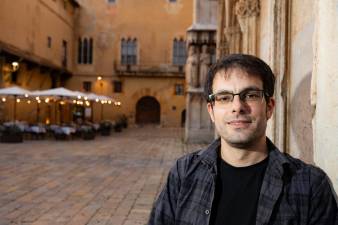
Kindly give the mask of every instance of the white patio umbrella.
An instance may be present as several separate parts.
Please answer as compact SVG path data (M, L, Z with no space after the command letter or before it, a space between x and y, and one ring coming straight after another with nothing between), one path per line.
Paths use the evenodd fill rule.
M32 95L42 97L51 97L55 99L62 99L63 97L70 98L77 98L77 93L68 89L61 87L57 88L49 89L45 90L41 90L33 92ZM55 122L56 120L56 110L57 112L56 101L55 103ZM61 118L60 119L61 121Z
M61 87L60 88L56 88L44 90L36 91L32 93L33 95L38 96L42 96L59 97L71 97L76 98L77 96L77 94L75 92L65 88Z
M23 88L17 86L14 86L6 88L1 88L0 91L0 95L4 95L9 96L7 95L15 96L13 95L20 96L25 96L26 94L29 95L31 94L31 92Z
M4 88L0 89L0 96L14 96L14 103L13 110L14 114L13 116L13 120L16 120L16 106L17 96L28 96L32 94L31 92L23 88L16 86L11 86L13 87Z

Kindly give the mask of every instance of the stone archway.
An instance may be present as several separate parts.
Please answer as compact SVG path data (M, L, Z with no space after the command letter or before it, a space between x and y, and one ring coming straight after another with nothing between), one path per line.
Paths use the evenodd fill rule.
M138 100L136 104L136 123L139 124L159 124L160 122L160 103L153 97L149 96L145 96Z

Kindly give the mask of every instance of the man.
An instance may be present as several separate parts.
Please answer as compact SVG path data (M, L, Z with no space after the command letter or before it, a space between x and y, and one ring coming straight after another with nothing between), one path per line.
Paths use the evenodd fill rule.
M337 225L338 215L337 204L327 176L321 169L312 166L279 151L265 135L267 122L271 117L275 104L273 96L275 78L269 66L257 57L240 54L230 55L213 65L209 71L205 87L205 92L208 102L207 106L210 117L220 138L215 141L204 150L189 154L179 159L169 173L167 182L157 200L150 216L149 225L261 225L265 224L274 225L281 224Z

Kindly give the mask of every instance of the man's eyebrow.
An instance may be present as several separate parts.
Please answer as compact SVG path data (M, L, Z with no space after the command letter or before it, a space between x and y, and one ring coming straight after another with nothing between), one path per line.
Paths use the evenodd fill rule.
M238 93L245 91L256 90L262 90L262 89L256 86L249 86L247 87L246 87L240 90ZM226 93L233 93L235 92L228 90L222 89L216 92L215 93L215 94Z

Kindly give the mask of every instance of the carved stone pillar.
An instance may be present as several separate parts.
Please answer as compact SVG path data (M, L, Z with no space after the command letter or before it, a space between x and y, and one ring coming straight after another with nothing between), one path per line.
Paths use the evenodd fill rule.
M209 68L211 64L211 57L212 57L209 52L209 47L207 44L203 44L201 48L199 73L199 83L202 88L205 83L206 79L206 78L208 71Z
M185 136L185 141L191 143L207 143L214 139L214 131L213 126L207 111L206 101L204 98L204 84L208 70L211 64L211 56L210 52L215 52L216 33L214 29L204 29L200 27L197 27L188 31L187 40L187 46L189 50L186 66L187 95L186 100L186 113Z
M257 51L257 22L259 14L259 1L257 0L239 0L236 4L235 9L235 13L237 16L238 20L242 33L243 37L242 42L242 52L244 53L256 55Z
M188 57L186 63L186 79L189 90L191 88L198 88L200 84L199 83L199 55L198 46L192 45L190 45L188 49Z
M224 29L224 34L226 41L228 44L228 52L225 54L237 53L241 52L241 30L239 26L232 26Z

